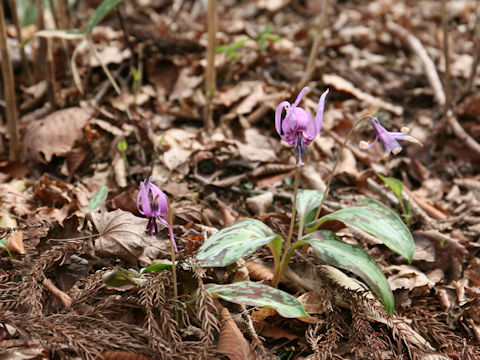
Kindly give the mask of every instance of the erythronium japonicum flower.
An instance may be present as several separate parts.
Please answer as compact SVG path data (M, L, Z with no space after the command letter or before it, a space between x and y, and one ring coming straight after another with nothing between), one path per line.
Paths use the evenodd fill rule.
M168 201L166 196L160 188L151 183L151 178L148 178L140 183L140 190L137 199L137 208L140 213L148 218L147 230L150 236L158 233L157 220L167 227L171 241L176 251L178 250L174 238L171 226L162 216L166 215L168 211Z
M298 105L302 98L309 89L308 87L304 87L299 94L293 105L286 101L281 102L277 107L275 115L275 122L276 130L282 139L290 145L295 147L295 153L298 154L298 166L303 165L302 156L306 153L305 146L308 146L319 133L322 127L325 101L325 99L329 91L328 89L323 93L319 101L315 121L310 114ZM280 118L284 109L286 112L284 119Z
M361 149L369 149L380 139L385 149L385 153L384 156L387 157L390 153L397 154L402 150L402 146L399 144L398 140L408 141L416 143L421 146L424 146L421 142L409 135L408 136L409 129L406 127L402 127L400 132L389 132L382 126L377 118L372 117L370 121L371 126L373 127L376 133L376 137L373 142L369 144L365 141L361 141L359 145Z

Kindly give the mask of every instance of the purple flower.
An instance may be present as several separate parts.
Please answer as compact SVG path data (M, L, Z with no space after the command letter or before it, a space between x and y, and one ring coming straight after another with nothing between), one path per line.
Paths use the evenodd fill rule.
M293 105L286 101L281 102L277 107L275 115L275 122L276 130L282 139L290 145L295 147L295 153L299 156L298 166L303 165L302 154L306 154L305 146L308 146L319 133L322 127L324 110L325 99L329 91L328 89L323 93L319 101L315 121L310 114L302 108L297 106L304 95L310 88L304 87L298 96ZM281 119L282 113L285 108L286 114L283 120Z
M174 238L172 229L169 223L161 217L167 214L168 210L168 201L166 196L160 188L151 183L151 178L148 178L140 183L140 190L137 199L137 208L140 213L148 218L147 230L150 236L158 233L157 219L159 221L167 227L172 243L176 251L178 250Z
M398 140L402 140L416 143L423 147L423 144L408 134L409 130L407 127L402 127L400 132L390 132L385 129L376 118L373 117L370 122L376 133L376 137L374 141L369 144L365 141L361 141L359 146L363 149L369 149L380 139L385 149L385 157L389 156L390 153L397 154L402 150L402 146L398 142Z

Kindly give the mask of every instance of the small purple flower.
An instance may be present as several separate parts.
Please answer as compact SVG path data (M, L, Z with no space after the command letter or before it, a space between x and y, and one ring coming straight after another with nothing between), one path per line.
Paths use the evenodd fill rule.
M173 245L177 252L177 246L174 238L172 229L169 223L161 217L167 214L168 210L168 201L166 196L160 188L151 183L151 178L148 178L140 183L140 190L137 199L137 208L140 213L148 218L147 230L150 236L158 233L157 219L159 221L167 227Z
M293 105L286 101L281 102L277 107L275 115L275 122L276 130L282 139L290 145L295 147L295 153L299 156L298 166L303 166L302 155L306 154L305 146L308 146L319 133L322 127L324 110L325 99L329 91L328 89L323 93L319 101L315 121L310 114L302 108L297 106L309 88L304 86ZM285 108L286 114L283 120L281 119L282 113Z
M385 157L389 156L390 153L397 154L402 150L402 146L398 142L398 140L402 140L411 142L416 143L421 146L424 146L421 142L409 135L408 136L409 129L406 127L402 127L400 132L390 132L385 129L380 123L376 117L371 117L370 123L374 129L376 133L376 137L374 141L369 144L365 141L361 141L359 145L361 149L369 149L380 139L385 149Z

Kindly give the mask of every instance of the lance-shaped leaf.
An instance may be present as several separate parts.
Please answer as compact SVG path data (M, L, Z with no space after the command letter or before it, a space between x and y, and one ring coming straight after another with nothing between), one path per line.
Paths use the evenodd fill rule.
M196 258L200 266L207 267L221 267L230 265L239 259L252 253L261 247L268 244L274 255L278 260L281 249L281 237L277 235L266 225L259 220L251 219L244 219L234 223L208 238L201 246L197 254Z
M414 240L409 230L398 215L392 210L384 205L380 202L372 199L366 199L361 201L356 205L348 208L342 209L322 217L312 224L307 224L307 231L315 231L320 225L329 220L337 220L349 225L360 229L378 238L389 248L396 253L405 257L411 262L413 258L414 250Z
M104 203L108 196L108 187L106 186L102 186L95 194L90 200L88 208L90 209L88 210L94 210Z
M366 283L378 297L389 314L393 314L394 310L394 298L385 276L372 257L359 247L342 242L332 231L320 230L308 234L302 237L300 241L295 242L293 246L296 247L307 244L311 245L316 256L331 265L351 272L357 275L366 282Z
M266 307L275 309L280 315L287 318L308 317L308 315L305 311L303 306L297 298L285 292L263 284L247 281L230 284L222 285L214 285L207 288L207 291L214 297L219 297L227 301L239 304L260 307Z
M303 222L307 224L313 220L314 213L310 217L309 215L313 210L320 206L322 200L323 194L321 191L317 190L303 189L299 189L298 192L296 206L297 213L299 214L300 222L305 221Z
M122 0L104 0L97 8L87 21L86 28L86 33L90 33L97 24L100 23L105 16L110 13L110 11L114 9Z

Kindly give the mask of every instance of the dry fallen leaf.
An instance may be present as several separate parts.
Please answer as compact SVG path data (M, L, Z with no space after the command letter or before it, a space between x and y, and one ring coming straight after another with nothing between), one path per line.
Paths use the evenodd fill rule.
M224 307L222 307L221 312L222 325L220 331L217 347L217 352L226 356L231 360L255 360L256 356L250 345L232 318L228 310Z
M64 156L70 152L76 141L82 138L83 134L83 129L87 122L92 116L92 110L78 107L73 107L54 112L43 119L29 124L24 138L22 142L22 159L42 163L46 163L50 162L53 156Z
M149 244L145 232L147 224L147 219L134 216L133 214L118 209L112 212L100 213L91 213L92 219L95 226L100 235L95 242L95 252L97 256L113 257L117 257L134 264L142 254L144 250Z
M434 283L428 279L428 277L422 272L412 266L406 265L393 265L386 268L385 271L390 272L394 272L395 274L388 277L388 282L392 291L402 288L406 289L411 290L417 287L421 287L426 286L430 288L434 286Z
M261 263L250 261L246 261L246 265L248 269L250 278L253 280L257 281L266 280L272 280L274 275L274 271L272 268L265 265Z
M6 244L9 251L18 253L19 254L25 254L25 251L23 241L23 233L22 231L18 231L13 233L7 238L7 240Z

